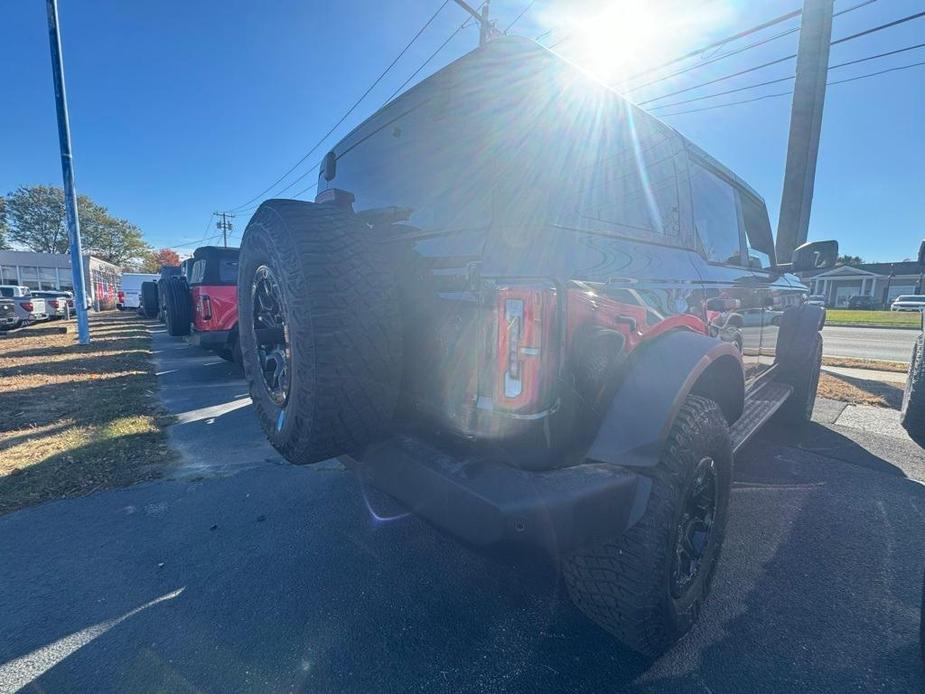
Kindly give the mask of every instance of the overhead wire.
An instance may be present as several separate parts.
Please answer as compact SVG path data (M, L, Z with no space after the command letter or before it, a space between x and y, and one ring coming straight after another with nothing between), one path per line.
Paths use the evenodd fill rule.
M745 86L674 102L653 106L652 110L672 107L704 100L770 85L795 79L795 74L785 77ZM890 56L925 47L925 42L914 45L836 64L827 68L831 70Z
M723 108L744 104L751 103L763 100L785 96L792 94L794 90L789 90L784 92L779 92L763 95L749 99L736 101L693 109L669 113L659 114L659 117L662 118ZM826 83L829 86L837 85L856 81L889 73L908 69L925 65L925 61L924 61L888 68L878 71L840 80L830 81Z
M662 99L691 91L752 72L796 58L797 54L795 53L729 74L654 97L638 102L637 105L645 105ZM836 45L902 24L925 16L925 10L881 25L876 26L854 34L832 41L830 45Z

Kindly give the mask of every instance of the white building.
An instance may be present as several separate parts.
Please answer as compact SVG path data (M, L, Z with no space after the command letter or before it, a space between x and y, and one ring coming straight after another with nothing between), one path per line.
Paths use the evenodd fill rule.
M800 273L801 280L810 287L810 294L825 295L828 307L846 307L851 296L869 296L886 309L898 295L923 293L919 290L923 268L913 261L901 261L891 263L868 263L855 266L842 265L828 270Z
M0 250L0 284L14 284L26 286L33 290L48 289L72 291L73 287L70 258L69 254L40 253L27 251ZM83 267L85 287L91 302L99 301L100 308L114 308L117 294L121 281L121 269L117 266L95 257L86 254L83 258Z

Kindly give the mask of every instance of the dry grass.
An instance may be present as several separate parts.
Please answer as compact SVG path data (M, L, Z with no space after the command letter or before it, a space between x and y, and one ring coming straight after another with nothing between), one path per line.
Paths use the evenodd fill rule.
M166 422L154 396L156 384L150 350L150 338L141 319L132 314L109 313L91 318L92 344L80 347L74 334L49 334L38 329L0 340L0 489L0 515L45 500L79 495L159 477L172 458L163 429Z
M859 368L864 369L906 373L909 368L909 363L904 362L838 357L823 357L823 364L827 366Z
M854 404L871 405L890 408L899 409L902 400L903 390L900 384L851 378L844 376L824 372L820 374L819 385L817 392L817 396Z

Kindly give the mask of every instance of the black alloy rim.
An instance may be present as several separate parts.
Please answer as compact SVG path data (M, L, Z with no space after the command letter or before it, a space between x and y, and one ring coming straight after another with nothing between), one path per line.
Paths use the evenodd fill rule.
M703 566L704 560L710 548L717 501L717 477L715 461L707 455L699 461L695 470L692 483L688 486L682 505L682 514L676 530L676 539L671 574L671 592L675 599L681 598L692 585Z
M291 355L289 343L289 333L286 321L286 304L279 284L272 270L264 265L257 268L251 288L253 325L257 346L258 363L267 392L272 401L281 408L286 405L289 395L291 364Z

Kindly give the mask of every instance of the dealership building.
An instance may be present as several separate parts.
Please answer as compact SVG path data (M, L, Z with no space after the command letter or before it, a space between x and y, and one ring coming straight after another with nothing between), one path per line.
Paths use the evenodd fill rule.
M0 250L0 283L26 286L33 290L52 290L73 291L73 285L70 258L70 254L41 253L28 251ZM119 287L121 283L121 269L117 266L90 255L83 255L83 270L85 286L89 299L94 305L98 300L100 308L114 308Z
M827 307L846 307L851 296L870 296L883 307L888 307L897 296L922 293L920 289L922 268L916 261L899 261L890 263L868 263L857 265L841 265L828 270L799 273L803 282L809 286L811 294L825 296Z

